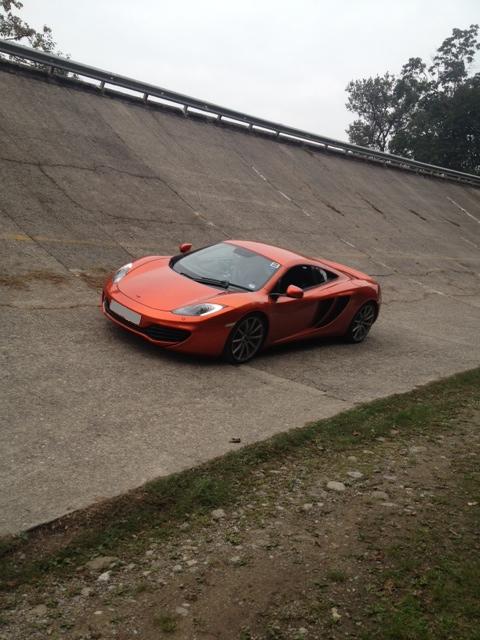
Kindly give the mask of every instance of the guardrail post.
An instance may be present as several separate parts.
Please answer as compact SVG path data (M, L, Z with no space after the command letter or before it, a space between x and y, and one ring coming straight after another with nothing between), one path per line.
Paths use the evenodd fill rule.
M104 93L105 89L105 81L101 81L99 85L99 90L100 88L101 93Z
M183 108L183 113L184 117L188 117L188 105L184 105Z
M144 93L143 96L143 102L146 104L148 101L149 94L148 93Z

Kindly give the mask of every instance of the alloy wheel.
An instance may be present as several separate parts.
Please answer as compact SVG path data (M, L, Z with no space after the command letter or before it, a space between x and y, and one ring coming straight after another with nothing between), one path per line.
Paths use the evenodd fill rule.
M230 348L231 360L237 363L242 363L251 359L259 350L263 342L265 333L265 329L263 321L257 316L249 316L240 321L235 328L231 337L230 344Z
M367 303L356 314L352 322L349 333L353 342L362 342L368 334L375 320L375 308L373 304Z

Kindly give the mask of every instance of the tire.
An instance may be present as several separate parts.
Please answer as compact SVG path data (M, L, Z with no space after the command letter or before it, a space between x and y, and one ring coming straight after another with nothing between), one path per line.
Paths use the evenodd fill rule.
M368 334L376 318L377 310L375 303L371 302L367 302L357 311L352 320L348 330L345 336L346 340L351 343L360 343L364 341Z
M224 358L229 362L233 364L242 364L247 362L253 358L260 350L265 340L267 331L266 323L260 314L250 314L239 320L233 328L227 340L224 350Z

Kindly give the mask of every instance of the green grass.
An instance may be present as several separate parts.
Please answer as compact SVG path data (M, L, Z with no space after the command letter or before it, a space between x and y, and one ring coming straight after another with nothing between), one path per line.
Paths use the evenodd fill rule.
M337 583L343 583L347 580L347 576L346 575L343 571L337 570L332 570L326 573L326 580Z
M97 554L120 555L124 552L134 554L136 549L141 550L146 539L160 539L172 535L183 520L205 517L211 509L230 506L255 483L255 470L261 465L265 470L278 468L285 460L317 461L324 451L336 451L366 446L380 436L388 436L394 427L406 436L426 429L431 434L448 426L451 419L478 399L480 384L480 368L423 387L408 393L394 396L363 405L329 419L318 421L231 453L199 467L150 482L142 488L99 507L66 517L37 531L0 542L0 588L9 589L26 582L40 580L46 574L68 571ZM51 534L54 544L50 547L36 544L37 537ZM63 543L62 534L65 526L78 532L73 538Z
M177 628L177 624L174 618L167 614L156 614L153 619L153 623L155 627L159 629L165 633L174 633Z
M381 596L370 610L371 621L369 630L363 633L361 640L480 640L480 539L478 535L480 528L480 474L476 457L453 461L456 484L453 490L444 496L441 511L436 506L431 511L428 523L420 523L410 537L386 549L386 564L376 576L377 585L384 584L387 579L395 587L389 597Z

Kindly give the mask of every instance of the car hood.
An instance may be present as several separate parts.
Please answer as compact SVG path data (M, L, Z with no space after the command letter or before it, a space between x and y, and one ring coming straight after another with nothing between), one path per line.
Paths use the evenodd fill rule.
M118 284L118 289L126 296L133 300L153 309L164 311L171 311L186 305L203 302L224 292L217 288L200 283L179 274L169 267L169 258L157 259L133 268Z

